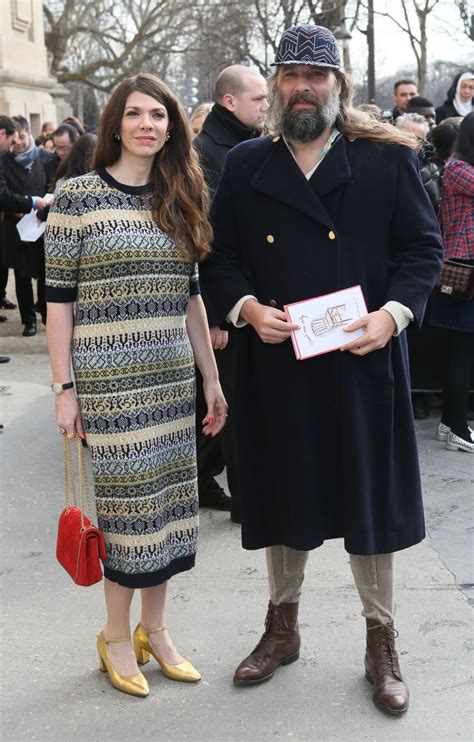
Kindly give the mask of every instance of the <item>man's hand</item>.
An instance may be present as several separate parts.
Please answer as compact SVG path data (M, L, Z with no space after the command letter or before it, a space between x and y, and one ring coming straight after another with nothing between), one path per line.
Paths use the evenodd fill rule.
M350 332L360 328L365 328L365 335L356 339L341 348L342 351L348 350L356 355L363 356L371 352L384 348L392 336L396 328L396 323L390 313L382 309L368 314L358 320L350 325L343 328L345 332Z
M215 350L224 350L228 343L228 332L217 327L210 327L209 330L212 348Z
M249 299L244 304L240 313L243 319L251 325L264 343L277 344L286 340L290 335L292 330L299 329L299 326L288 322L284 312L275 308L263 305L253 299Z
M53 202L43 199L45 198L39 197L35 197L36 200L35 207L36 210L41 209L45 207L50 203L52 203Z

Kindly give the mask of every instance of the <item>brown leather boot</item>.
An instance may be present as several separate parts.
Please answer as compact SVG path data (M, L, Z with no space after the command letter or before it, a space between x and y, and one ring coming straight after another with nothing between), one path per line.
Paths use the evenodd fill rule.
M409 703L409 690L402 677L399 665L398 657L395 647L395 639L398 635L393 625L393 621L383 625L367 618L367 643L365 659L366 678L374 687L373 699L375 704L384 710L392 714L401 714L407 710Z
M297 619L298 613L298 603L274 605L270 600L265 621L265 631L253 652L240 663L234 675L234 683L238 685L256 684L270 679L280 665L287 665L299 659L300 639Z

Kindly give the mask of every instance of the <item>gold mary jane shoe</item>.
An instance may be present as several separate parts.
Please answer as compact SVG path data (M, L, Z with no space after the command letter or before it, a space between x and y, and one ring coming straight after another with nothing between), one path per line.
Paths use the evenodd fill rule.
M162 631L167 627L160 627L148 630L141 624L138 624L134 632L133 638L135 653L139 664L146 664L149 660L151 654L159 664L164 674L170 679L183 682L197 682L201 679L201 675L187 659L178 664L171 664L164 661L158 656L149 639L149 635Z
M132 676L123 676L118 673L111 663L108 650L108 645L112 643L118 643L129 642L130 638L120 639L122 638L106 640L102 631L97 639L97 647L99 655L100 665L100 671L108 673L111 684L120 691L134 696L145 697L149 695L149 688L148 683L145 677L141 672Z

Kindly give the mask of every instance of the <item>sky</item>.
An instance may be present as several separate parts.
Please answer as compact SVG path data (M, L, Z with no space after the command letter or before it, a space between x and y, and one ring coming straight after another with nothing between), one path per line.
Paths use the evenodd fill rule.
M438 59L452 61L471 60L474 68L474 45L464 32L460 16L453 0L440 0L429 17L427 29L428 41L428 64ZM416 60L410 45L408 34L404 33L389 19L376 15L375 22L376 77L381 78L395 73L403 67L416 69ZM351 61L353 68L353 76L356 81L361 81L366 72L367 62L367 45L366 36L355 29L350 44ZM383 0L374 0L375 10L390 12L402 21L401 4L398 0L387 2ZM414 28L418 29L417 20L414 18ZM425 0L417 0L418 3L424 5ZM366 21L359 25L365 29ZM351 22L348 18L347 25Z

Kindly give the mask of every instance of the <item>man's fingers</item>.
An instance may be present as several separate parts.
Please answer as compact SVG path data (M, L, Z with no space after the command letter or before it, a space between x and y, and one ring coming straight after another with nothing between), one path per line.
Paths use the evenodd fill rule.
M366 346L350 349L348 350L353 354L359 356L363 356L367 355L377 349L377 348L370 344Z
M341 351L350 350L357 348L364 347L373 342L373 339L365 335L354 340L348 343L340 348Z
M346 332L351 332L358 329L366 327L368 315L364 315L366 316L360 318L351 324L343 327L343 331Z
M287 331L291 331L300 329L300 325L291 323L286 320L287 319L274 318L274 322L267 324L276 328L283 328Z

